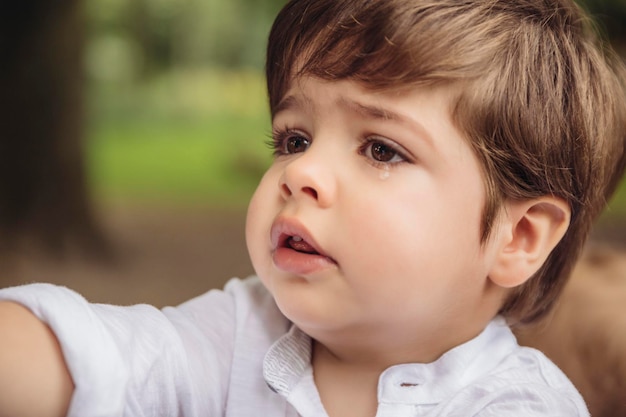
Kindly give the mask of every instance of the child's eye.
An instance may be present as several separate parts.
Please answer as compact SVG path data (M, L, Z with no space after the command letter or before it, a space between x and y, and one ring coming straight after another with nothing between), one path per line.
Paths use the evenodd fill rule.
M285 141L283 145L285 153L290 154L298 153L303 152L309 147L309 141L307 138L300 136L289 136Z
M408 161L407 158L394 146L380 139L369 139L361 146L360 153L369 158L375 163L390 164L394 164Z
M285 129L287 130L274 130L270 144L270 146L274 151L274 156L279 156L300 153L306 151L310 145L310 140L297 130Z

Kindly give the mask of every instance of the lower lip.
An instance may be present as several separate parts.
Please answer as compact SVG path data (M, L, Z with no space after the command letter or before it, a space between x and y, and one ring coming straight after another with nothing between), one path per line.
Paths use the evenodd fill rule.
M277 268L283 271L302 276L312 274L336 265L331 259L325 256L319 255L302 253L286 247L279 247L273 253L273 261Z

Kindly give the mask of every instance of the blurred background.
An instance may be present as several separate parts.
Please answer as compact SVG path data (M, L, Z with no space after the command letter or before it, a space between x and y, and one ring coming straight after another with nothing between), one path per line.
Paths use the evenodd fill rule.
M146 302L159 306L178 303L214 287L221 287L228 278L253 273L247 257L243 235L246 203L271 157L264 144L270 131L263 74L265 43L270 24L285 0L33 0L4 4L0 18L0 287L35 281L53 282L74 288L93 301L124 304ZM584 5L599 19L608 40L626 57L626 0L585 0ZM626 186L622 186L610 209L595 229L594 238L622 245L626 236Z

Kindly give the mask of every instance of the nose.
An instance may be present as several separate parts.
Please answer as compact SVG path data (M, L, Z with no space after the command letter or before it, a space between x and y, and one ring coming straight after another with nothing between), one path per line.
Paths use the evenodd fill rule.
M314 202L322 208L326 208L331 206L335 198L337 189L337 180L332 163L329 158L323 158L322 155L316 155L311 148L304 153L288 163L285 167L279 181L280 190L282 197L286 200L290 198L297 199L302 199Z

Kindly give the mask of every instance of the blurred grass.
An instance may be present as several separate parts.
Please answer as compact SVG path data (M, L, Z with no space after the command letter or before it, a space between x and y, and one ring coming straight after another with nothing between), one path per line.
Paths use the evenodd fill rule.
M179 72L152 79L139 85L131 84L122 87L102 83L92 86L88 137L87 158L91 187L97 199L104 200L119 199L155 202L206 203L229 206L245 204L270 160L270 152L264 145L270 127L266 108L265 91L262 74L252 71L227 72L212 70L198 72Z

